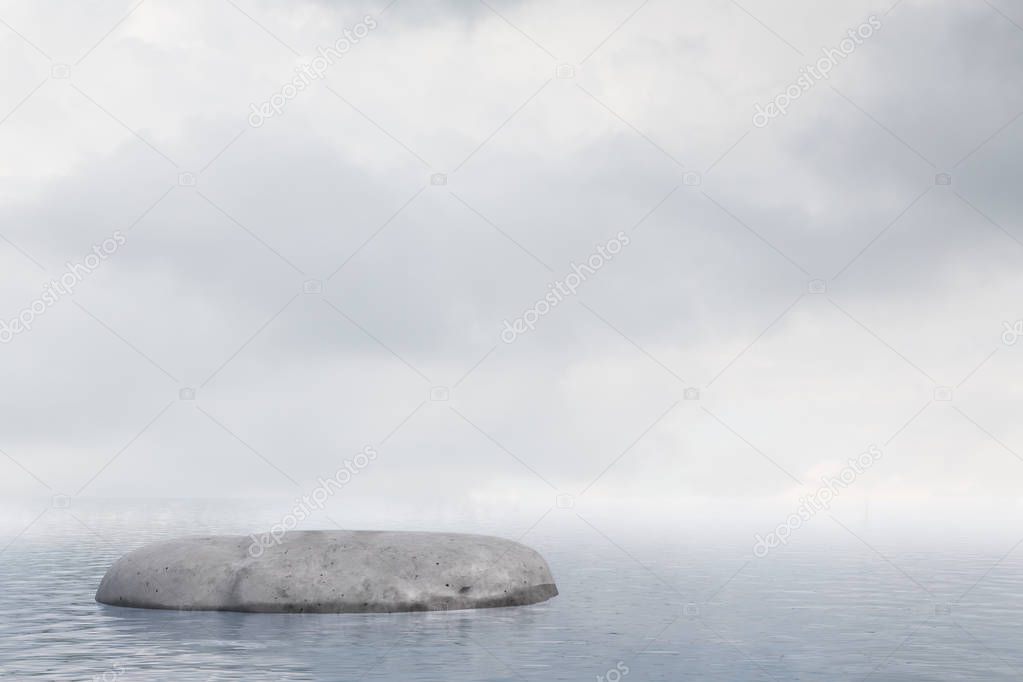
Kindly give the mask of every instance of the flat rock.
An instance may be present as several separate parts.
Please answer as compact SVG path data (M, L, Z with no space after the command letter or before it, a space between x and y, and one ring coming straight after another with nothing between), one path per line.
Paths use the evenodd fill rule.
M559 594L547 563L537 552L518 543L490 536L442 533L367 531L290 531L276 543L250 553L252 538L245 536L211 536L176 539L147 545L118 559L104 575L95 600L110 605L156 609L334 613L420 611L481 608L533 604Z

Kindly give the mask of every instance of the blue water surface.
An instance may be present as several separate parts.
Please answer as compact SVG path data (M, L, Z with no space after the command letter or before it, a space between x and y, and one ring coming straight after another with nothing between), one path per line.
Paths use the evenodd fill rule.
M866 544L857 540L784 548L758 560L745 542L692 538L683 532L654 535L628 531L628 524L602 527L574 517L572 525L545 521L522 540L542 552L552 567L562 594L547 602L526 607L412 614L296 615L153 611L112 607L95 603L94 592L107 566L122 553L154 539L201 533L245 533L251 525L250 512L201 502L131 507L48 510L20 535L14 529L0 539L0 670L4 679L94 680L611 680L1023 680L1023 562L1005 547L971 550ZM480 528L456 521L440 530L491 532L515 539L524 529Z

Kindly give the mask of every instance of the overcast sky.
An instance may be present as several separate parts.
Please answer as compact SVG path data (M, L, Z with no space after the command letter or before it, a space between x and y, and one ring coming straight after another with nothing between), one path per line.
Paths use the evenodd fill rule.
M641 2L259 2L254 0L73 3L0 2L0 317L11 330L0 347L0 488L5 496L166 497L296 496L367 445L380 453L346 490L351 500L411 500L418 504L517 504L521 499L638 500L656 507L702 498L793 498L874 444L885 454L856 485L861 495L908 500L993 496L1016 500L1023 471L1023 347L1004 325L1023 319L1023 119L1023 11L1018 3L933 1ZM622 231L630 242L510 344L501 332ZM122 242L64 296L43 290L116 234ZM307 89L285 90L322 48L359 34ZM872 30L819 81L805 71L864 24ZM754 124L754 113L795 83L801 91L782 115ZM273 98L281 107L257 127L252 112Z

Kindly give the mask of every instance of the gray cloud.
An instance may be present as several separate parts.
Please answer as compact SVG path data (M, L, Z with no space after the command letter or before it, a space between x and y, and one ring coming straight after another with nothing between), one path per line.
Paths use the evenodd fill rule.
M768 127L752 127L753 106L779 92L818 51L885 6L749 8L791 46L733 7L649 5L632 17L610 2L582 14L570 4L492 3L503 18L481 4L397 2L378 18L381 26L260 129L247 126L249 107L279 91L306 55L378 6L313 2L286 10L270 4L177 7L146 2L72 69L72 78L43 81L52 64L16 34L4 34L6 119L0 124L1 228L0 316L10 321L60 270L118 228L128 243L27 332L0 348L5 388L0 401L0 447L56 490L104 496L293 494L367 443L382 456L350 489L353 501L403 496L417 504L512 504L562 491L607 499L786 495L877 442L891 455L861 484L874 495L902 499L948 494L1011 493L1023 437L1008 405L1018 398L1019 348L1001 345L1002 321L1023 318L1018 184L1023 32L989 6L904 1L883 17L883 29ZM67 18L51 24L29 11L4 17L56 61L72 63L131 8L114 2L75 30ZM519 340L505 345L500 332L620 229L632 243ZM9 460L0 460L6 493L42 494L41 485ZM955 402L927 404L938 385L955 387ZM558 62L575 65L575 78L554 78ZM182 387L198 388L198 401L177 400ZM307 280L323 281L323 293L302 293ZM810 293L810 279L826 280L827 294ZM436 386L449 388L450 400L429 400ZM179 186L180 173L196 173L197 186ZM952 174L952 186L934 185L940 172Z

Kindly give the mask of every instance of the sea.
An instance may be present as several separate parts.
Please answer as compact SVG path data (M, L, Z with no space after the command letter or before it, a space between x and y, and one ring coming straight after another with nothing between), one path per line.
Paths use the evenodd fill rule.
M521 607L407 614L260 614L162 611L113 607L94 602L95 591L107 567L120 555L155 539L215 533L249 534L255 523L271 524L273 515L248 502L196 501L81 503L77 500L54 503L6 520L0 536L0 678L126 682L133 680L400 680L404 681L553 680L628 682L647 680L879 680L1023 680L1023 548L1008 542L886 539L877 529L837 519L814 519L828 530L756 556L750 534L664 523L654 529L627 518L594 520L576 510L552 508L539 518L500 525L458 516L428 523L407 518L377 521L378 528L489 533L517 539L543 553L552 569L561 594L545 603Z

